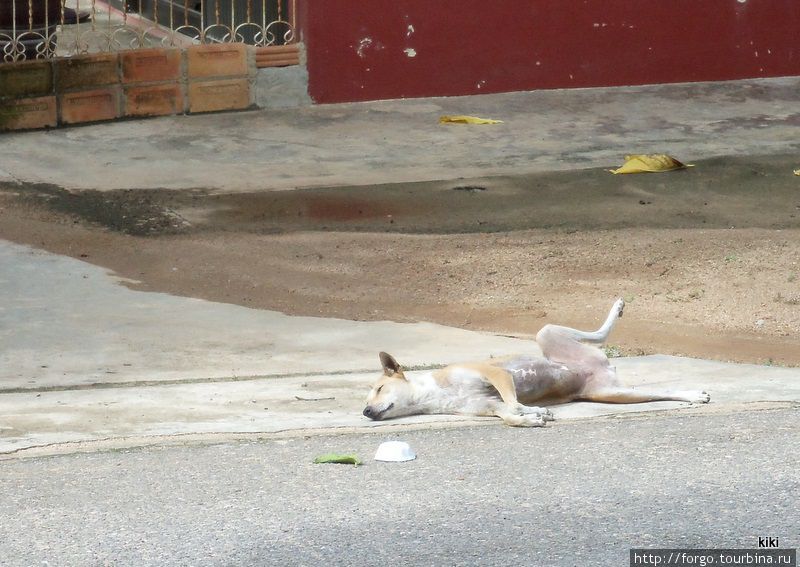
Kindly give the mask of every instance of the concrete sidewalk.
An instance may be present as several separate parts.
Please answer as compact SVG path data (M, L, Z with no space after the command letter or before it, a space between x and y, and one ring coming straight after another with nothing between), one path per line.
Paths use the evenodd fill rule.
M628 153L671 153L685 162L723 155L746 155L796 152L800 146L797 133L800 122L800 78L613 88L561 90L304 107L236 113L186 116L110 123L48 131L6 134L0 164L0 179L51 183L71 189L204 188L222 192L245 192L315 186L360 185L517 174L568 169L617 166ZM504 120L504 124L484 126L440 125L437 121L442 114L468 114Z
M360 415L369 385L379 374L377 351L389 350L408 366L438 365L460 360L539 350L530 341L471 332L429 324L366 323L285 315L179 297L130 290L109 273L90 264L0 241L0 293L6 300L0 311L0 458L190 440L218 440L244 434L273 434L292 430L327 431L345 428L384 428L474 420L450 416L425 416L374 424ZM800 369L718 363L672 357L652 356L616 360L621 377L631 385L653 384L669 388L705 388L712 394L712 404L697 411L738 411L747 407L800 404ZM558 420L679 408L688 404L663 402L622 406L599 404L570 404L553 409Z

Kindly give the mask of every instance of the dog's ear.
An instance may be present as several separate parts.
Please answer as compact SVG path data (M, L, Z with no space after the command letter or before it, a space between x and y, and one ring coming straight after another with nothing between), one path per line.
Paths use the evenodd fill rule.
M388 376L399 375L400 377L404 377L403 374L402 369L398 362L392 356L385 352L380 352L379 356L385 375Z

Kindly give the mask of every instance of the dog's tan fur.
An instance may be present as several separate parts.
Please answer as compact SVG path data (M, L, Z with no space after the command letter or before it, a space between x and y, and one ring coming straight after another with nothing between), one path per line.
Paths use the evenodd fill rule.
M407 375L391 355L379 353L384 373L369 393L364 415L375 420L425 413L459 414L500 417L506 424L514 426L542 426L553 417L548 409L526 404L561 402L579 400L612 403L634 403L665 400L705 403L709 401L709 395L701 391L664 392L627 388L619 383L616 372L603 351L586 343L603 344L618 318L622 316L624 302L620 299L614 304L603 326L595 332L585 332L555 325L546 325L537 335L536 339L545 357L524 356L451 365L435 371Z

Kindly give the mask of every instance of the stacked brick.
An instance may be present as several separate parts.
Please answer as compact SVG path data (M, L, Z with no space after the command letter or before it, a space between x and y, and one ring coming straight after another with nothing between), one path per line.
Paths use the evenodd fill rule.
M55 90L58 102L59 122L63 124L70 124L111 120L121 116L119 75L119 58L117 53L101 54L54 60Z
M111 120L124 117L160 116L176 114L249 109L255 101L254 82L256 70L255 49L241 44L194 45L184 50L164 48L86 55L50 60L39 60L0 64L0 130L32 129Z
M120 54L121 62L121 79L123 91L124 111L126 116L157 116L183 113L185 109L185 92L182 68L183 62L182 51L175 49L149 49L124 52Z
M219 44L215 45L192 46L187 48L188 112L206 112L228 110L232 108L246 108L254 103L255 98L251 77L255 77L255 50L242 44Z
M31 129L57 126L57 102L54 89L54 77L53 66L50 61L32 61L18 64L0 64L0 128Z

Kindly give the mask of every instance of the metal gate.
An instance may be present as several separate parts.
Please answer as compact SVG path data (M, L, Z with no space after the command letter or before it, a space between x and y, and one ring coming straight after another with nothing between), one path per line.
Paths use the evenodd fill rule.
M77 54L151 47L182 46L199 43L222 43L237 42L260 46L279 46L293 43L295 39L294 0L1 0L0 5L0 62L59 57Z

